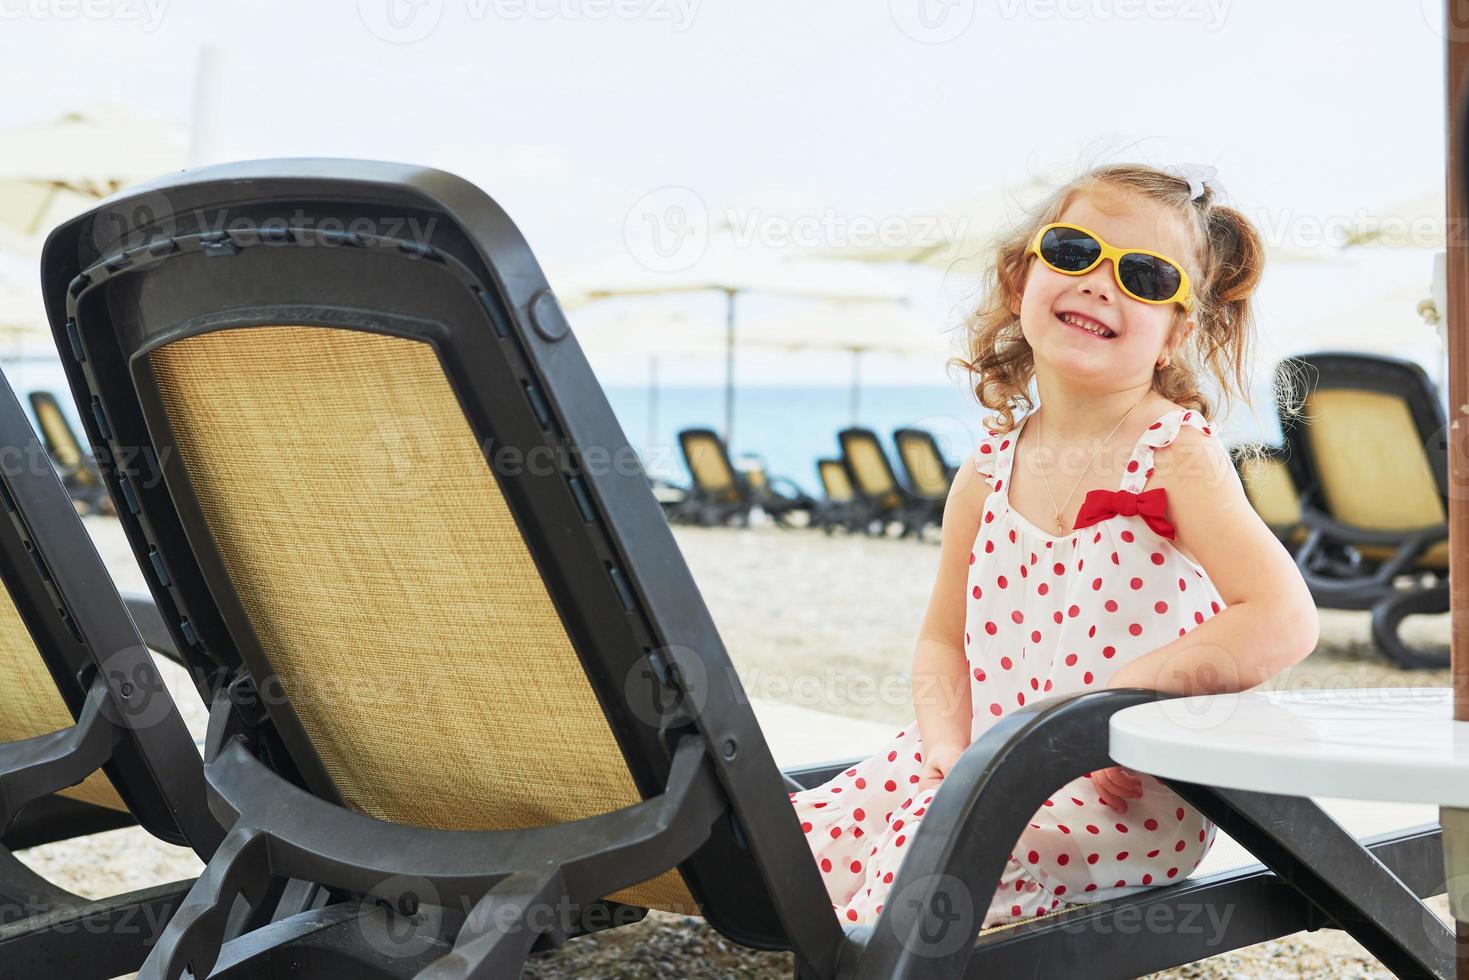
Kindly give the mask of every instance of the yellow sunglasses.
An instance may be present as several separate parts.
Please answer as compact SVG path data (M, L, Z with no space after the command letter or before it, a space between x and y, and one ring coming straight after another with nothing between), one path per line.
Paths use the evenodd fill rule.
M1111 259L1114 277L1122 291L1138 301L1154 304L1179 303L1187 312L1193 309L1189 278L1180 264L1158 253L1142 249L1123 249L1109 244L1094 232L1077 225L1057 222L1041 227L1029 251L1038 256L1051 270L1068 275L1083 275L1105 259Z

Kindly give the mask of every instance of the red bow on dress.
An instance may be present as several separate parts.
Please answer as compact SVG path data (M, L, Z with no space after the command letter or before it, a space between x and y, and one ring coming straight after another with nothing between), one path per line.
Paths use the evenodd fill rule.
M1139 494L1124 490L1109 491L1104 489L1096 489L1087 493L1074 525L1075 530L1117 515L1129 516L1141 516L1156 533L1171 540L1175 538L1175 529L1164 517L1166 510L1166 488L1158 487Z

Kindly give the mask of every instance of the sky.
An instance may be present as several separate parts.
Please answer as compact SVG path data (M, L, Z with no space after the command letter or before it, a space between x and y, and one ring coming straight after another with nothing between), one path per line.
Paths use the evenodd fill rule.
M451 169L481 185L511 213L548 269L573 271L645 264L632 241L650 203L664 221L693 209L720 236L720 223L759 229L762 246L789 232L816 248L843 245L861 223L936 212L950 203L1099 161L1212 164L1229 196L1279 243L1313 250L1326 230L1363 213L1379 217L1444 185L1442 0L1290 0L784 0L210 0L0 0L0 70L12 95L0 104L0 126L28 124L104 98L191 132L190 162L273 156L323 155L396 159ZM1267 272L1260 303L1260 329L1272 351L1319 343L1303 324L1345 322L1388 292L1427 291L1430 250L1383 250L1346 257L1328 248L1324 262L1281 264ZM860 266L880 281L901 283L917 316L949 323L962 313L969 284L927 269ZM845 368L828 357L741 352L742 381L846 383ZM877 383L943 381L938 365L875 357L863 372ZM718 378L718 359L681 358L672 376L695 382ZM791 302L753 296L741 314L780 313ZM701 317L723 316L718 296L681 300ZM609 374L635 380L637 364L616 362Z

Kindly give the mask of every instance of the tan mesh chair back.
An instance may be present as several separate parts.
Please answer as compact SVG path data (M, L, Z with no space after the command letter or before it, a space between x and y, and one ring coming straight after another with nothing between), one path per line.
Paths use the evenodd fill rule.
M840 503L849 503L857 498L846 467L840 459L820 459L818 463L818 471L827 499Z
M1305 412L1310 421L1305 429L1323 500L1334 518L1349 525L1374 530L1400 530L1426 527L1445 522L1446 512L1422 437L1404 399L1396 394L1356 389L1332 388L1315 390L1305 400ZM1447 569L1448 541L1430 547L1418 561L1421 566ZM1364 556L1384 560L1394 552L1391 547L1367 545L1358 547Z
M17 741L61 730L72 725L74 720L8 591L0 587L0 743ZM77 785L60 791L58 795L114 810L127 809L104 773L99 770Z
M617 809L641 800L529 551L431 347L421 342L352 331L282 325L212 332L161 346L150 357L170 425L212 536L271 667L346 805L384 820L436 828L488 830L541 826ZM674 870L612 899L675 911L696 911L679 874Z
M1277 457L1266 456L1258 458L1247 458L1241 461L1240 468L1241 481L1253 508L1265 523L1272 528L1292 527L1300 522L1302 513L1299 489L1285 461ZM1304 541L1307 532L1300 526L1289 533L1288 543L1294 545Z
M1428 459L1403 399L1382 392L1334 389L1314 392L1306 400L1306 412L1311 420L1306 430L1325 500L1336 519L1362 528L1392 530L1427 526L1445 521L1445 513Z
M731 499L738 495L738 477L733 469L722 441L716 434L707 430L686 430L679 435L684 458L695 485L699 490L718 499Z
M858 429L848 429L838 435L854 485L862 496L882 507L895 507L901 502L899 489L885 454L875 435L868 430Z
M1241 468L1242 484L1254 509L1266 523L1272 526L1286 526L1299 521L1301 516L1299 492L1284 461L1278 458L1263 457L1243 460Z
M95 477L87 465L84 451L54 397L45 392L34 392L31 396L31 403L47 449L62 470L83 484L89 486L96 485Z
M895 437L896 446L913 488L919 495L930 498L944 498L948 495L949 485L945 464L935 449L931 438L918 433L900 431Z

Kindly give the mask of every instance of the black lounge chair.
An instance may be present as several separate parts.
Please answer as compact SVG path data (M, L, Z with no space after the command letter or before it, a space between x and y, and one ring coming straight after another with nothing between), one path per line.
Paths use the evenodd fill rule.
M1401 622L1407 615L1445 612L1449 610L1447 501L1448 475L1446 423L1437 391L1421 367L1407 360L1349 352L1322 352L1294 357L1313 380L1298 383L1298 375L1279 370L1279 389L1304 409L1304 423L1281 414L1289 454L1297 459L1307 482L1299 515L1309 534L1294 554L1318 607L1371 611L1371 634L1380 651L1400 666L1417 669L1448 666L1448 649L1415 649L1397 635Z
M0 762L0 979L53 977L71 980L100 980L137 970L193 882L176 882L97 900L84 899L37 875L13 855L29 847L136 824L165 841L191 847L207 861L224 833L205 805L202 761L134 624L10 387L0 380L0 446L7 450L7 462L0 470ZM130 604L146 620L151 600L134 599Z
M925 518L926 523L941 527L944 507L957 468L947 463L933 434L925 430L901 426L893 432L893 441L907 478L908 487L916 499L929 502L929 511Z
M1266 446L1260 456L1252 458L1237 446L1231 452L1231 458L1252 507L1274 534L1293 555L1305 541L1308 531L1301 519L1302 482L1289 450L1282 446Z
M73 337L67 372L99 443L144 451L105 454L108 487L133 487L121 518L184 655L229 681L216 687L205 769L212 808L231 825L228 837L140 973L143 980L195 977L429 978L516 977L529 954L640 918L648 907L700 915L734 943L794 953L798 978L912 978L1139 974L1319 925L1342 925L1386 961L1442 975L1448 959L1417 895L1443 889L1436 828L1360 846L1305 801L1188 790L1270 867L1176 885L975 937L976 919L1025 821L1054 787L1103 764L1110 713L1157 695L1113 690L1023 709L970 747L935 798L876 925L849 929L838 922L786 792L829 779L835 767L778 770L708 612L638 467L616 465L628 445L530 250L502 209L471 184L435 170L360 161L307 160L229 164L173 175L131 191L176 210L149 228L84 214L51 236L44 258L47 306L58 338ZM225 910L278 877L327 887L331 900L229 941ZM1192 923L1209 910L1228 913L1219 930L1138 928L1138 922ZM106 216L147 217L124 193Z
M72 499L78 503L84 513L115 513L111 499L107 494L92 456L78 439L54 395L46 391L30 392L29 398L46 450L57 469L64 486Z
M707 526L748 523L751 509L757 505L783 527L794 526L791 515L805 512L808 522L815 502L785 477L768 477L762 461L754 460L756 465L743 473L733 465L723 440L713 429L693 428L678 432L680 448L692 480L687 499L672 510L676 520Z
M844 459L838 457L817 459L817 474L826 497L819 501L813 514L812 523L830 535L839 527L851 532L863 530L867 523L869 510L865 501L858 497Z
M867 505L869 512L868 532L885 535L893 525L900 528L899 538L911 535L921 538L924 529L942 516L941 504L935 519L933 502L916 496L899 482L877 435L871 429L852 427L840 431L837 436L844 458L858 493Z

